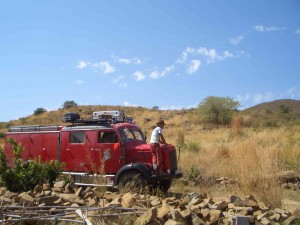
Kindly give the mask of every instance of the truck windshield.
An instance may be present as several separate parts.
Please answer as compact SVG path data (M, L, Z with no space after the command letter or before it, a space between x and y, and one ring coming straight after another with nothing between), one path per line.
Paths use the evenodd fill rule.
M119 131L121 138L123 142L128 142L137 140L140 141L145 141L145 139L144 135L141 130L137 129L125 128L120 128Z

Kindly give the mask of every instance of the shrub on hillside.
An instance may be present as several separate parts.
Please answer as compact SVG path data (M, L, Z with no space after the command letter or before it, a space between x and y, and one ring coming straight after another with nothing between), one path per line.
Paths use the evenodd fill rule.
M34 115L38 115L43 113L46 112L47 112L47 110L41 107L39 109L38 107L35 111L34 109Z
M198 105L199 115L202 122L212 123L217 124L221 124L228 125L231 121L235 111L237 111L237 107L239 106L239 102L232 99L233 98L227 97L221 97L211 96L206 98Z
M14 157L14 167L10 167L7 163L7 159L5 154L2 148L0 148L0 180L4 183L8 190L15 192L19 192L32 190L36 185L45 183L49 183L52 185L61 172L64 164L61 164L56 161L51 161L48 163L43 162L39 159L38 161L26 161L22 160L20 156L23 149L21 145L16 143L12 138L6 141L8 141L12 146L13 153Z
M65 101L62 106L62 109L66 109L77 106L77 103L73 101Z

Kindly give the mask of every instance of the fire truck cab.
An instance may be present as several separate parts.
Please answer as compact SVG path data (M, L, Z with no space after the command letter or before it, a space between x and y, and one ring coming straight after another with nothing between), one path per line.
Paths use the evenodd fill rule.
M56 160L65 164L64 173L72 176L76 185L117 187L121 189L125 188L131 180L135 180L135 185L143 186L148 185L161 188L164 192L170 188L173 179L182 176L182 172L178 169L176 151L174 145L161 145L164 162L164 169L163 174L156 175L152 167L152 157L150 145L146 143L146 139L140 128L132 122L132 118L126 117L123 111L116 110L114 111L105 111L93 112L93 119L81 119L78 113L68 113L63 117L64 122L68 122L72 125L62 126L41 126L37 125L29 126L18 126L10 127L8 132L4 138L11 138L22 145L24 149L21 155L24 160L36 160L40 158L45 162ZM12 146L6 141L4 149L12 165Z

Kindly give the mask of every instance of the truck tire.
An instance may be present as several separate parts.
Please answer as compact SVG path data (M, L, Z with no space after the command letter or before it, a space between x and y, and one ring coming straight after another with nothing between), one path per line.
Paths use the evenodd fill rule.
M159 181L159 182L158 186L161 191L166 192L169 190L172 184L172 179L168 179L170 180L165 180Z
M145 179L139 172L135 171L129 171L127 172L126 172L121 176L118 184L118 188L121 193L132 192L142 192L145 190L147 183Z

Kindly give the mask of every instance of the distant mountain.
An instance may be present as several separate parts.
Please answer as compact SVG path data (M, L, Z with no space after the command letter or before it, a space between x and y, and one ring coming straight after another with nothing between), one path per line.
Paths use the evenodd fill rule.
M290 111L291 112L296 113L300 113L300 100L284 99L280 100L277 100L269 102L262 103L246 109L242 111L250 112L248 111L255 111L268 110L275 111L285 108L283 107L288 107Z
M241 111L240 114L243 118L244 124L245 126L262 127L274 127L290 125L296 124L300 124L300 100L283 99L281 100L277 100L269 102L262 103Z

